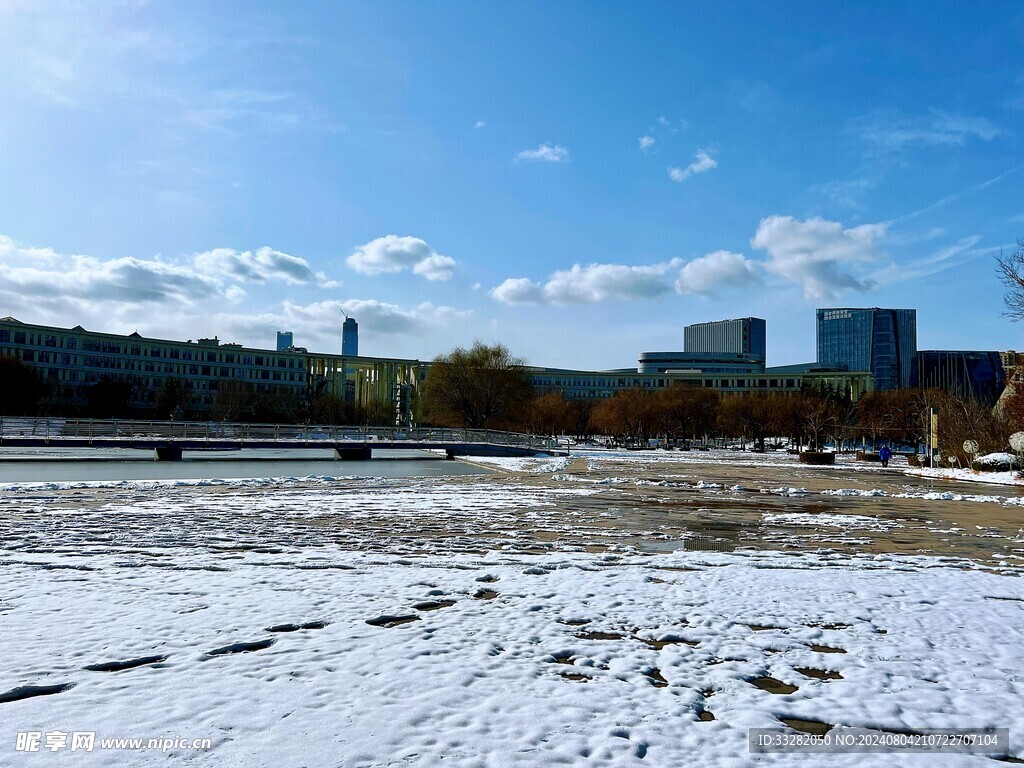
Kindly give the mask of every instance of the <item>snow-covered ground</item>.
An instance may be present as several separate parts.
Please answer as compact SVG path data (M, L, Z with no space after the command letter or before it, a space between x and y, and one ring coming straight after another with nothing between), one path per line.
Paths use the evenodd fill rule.
M930 478L978 483L983 483L999 485L1020 485L1024 484L1017 471L979 471L963 468L944 468L938 467L934 468L920 467L920 468L906 468L906 474Z
M859 727L902 732L931 728L1010 727L1013 756L1024 759L1024 608L1022 495L971 494L874 466L805 467L784 455L588 451L568 458L491 461L502 473L450 478L319 477L187 482L15 484L0 488L0 765L405 766L748 766L980 766L997 764L989 757L962 755L751 755L747 747L748 727ZM97 738L210 738L209 750L15 752L16 733L95 732Z
M399 558L326 550L303 554L245 554L227 559L183 554L166 562L124 561L116 557L10 556L4 565L2 691L27 686L73 686L61 692L0 704L5 740L16 731L96 731L97 738L178 736L213 739L210 751L53 753L24 764L167 765L169 756L193 765L339 766L754 765L865 765L865 755L759 757L747 754L747 728L782 726L781 717L898 731L948 727L1024 727L1024 659L1024 582L925 558L690 554L652 556L572 555ZM935 756L871 755L870 765L932 765ZM942 765L990 765L984 756L956 756ZM90 666L144 661L121 671L89 671Z

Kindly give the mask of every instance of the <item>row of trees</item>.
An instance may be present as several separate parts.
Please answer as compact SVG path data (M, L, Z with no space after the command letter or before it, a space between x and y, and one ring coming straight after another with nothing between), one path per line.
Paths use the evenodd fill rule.
M1024 428L1024 387L1011 394L997 411L938 390L900 390L869 393L856 403L833 393L809 390L796 393L751 393L722 396L710 389L680 385L657 390L629 389L602 400L568 400L556 391L534 395L521 362L501 346L488 347L479 343L470 349L458 349L435 361L428 376L420 410L422 421L447 426L525 430L549 435L571 435L584 440L600 434L623 446L647 445L650 440L674 442L723 438L746 439L762 450L768 438L788 438L798 444L819 448L824 444L917 446L926 442L930 429L929 413L939 414L939 448L943 455L967 460L962 447L966 439L976 440L984 453L1005 449L1011 432Z

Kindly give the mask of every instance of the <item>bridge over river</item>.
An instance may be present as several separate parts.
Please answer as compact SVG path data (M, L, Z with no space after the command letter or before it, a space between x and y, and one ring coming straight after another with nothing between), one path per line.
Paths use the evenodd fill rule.
M253 424L213 422L152 421L0 417L0 447L130 449L153 451L156 460L181 460L183 451L233 451L251 449L332 449L342 460L369 460L374 450L443 450L449 459L464 456L518 456L563 455L568 454L568 445L551 438L505 431L471 429L377 427L295 424Z

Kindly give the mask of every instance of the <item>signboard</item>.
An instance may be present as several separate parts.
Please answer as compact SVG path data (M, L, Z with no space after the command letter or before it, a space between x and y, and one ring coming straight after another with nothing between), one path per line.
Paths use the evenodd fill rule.
M828 321L835 320L848 319L852 318L852 312L848 310L825 310L823 313L823 320Z

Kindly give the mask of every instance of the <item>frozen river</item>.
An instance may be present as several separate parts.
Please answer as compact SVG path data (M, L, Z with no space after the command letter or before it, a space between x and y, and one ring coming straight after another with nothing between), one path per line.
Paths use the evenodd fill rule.
M0 448L0 483L133 480L245 479L271 477L340 476L363 475L381 477L402 477L480 474L487 471L467 463L446 461L443 455L413 450L378 451L370 462L337 460L330 450L187 451L182 462L156 462L151 451L112 449L98 451L87 449L20 449Z

